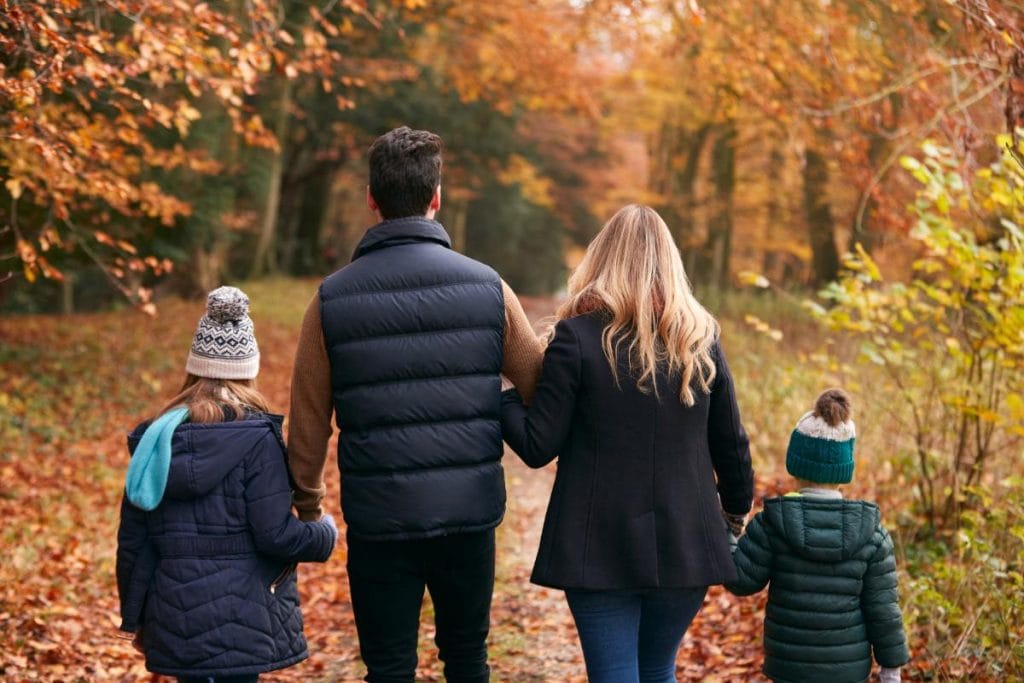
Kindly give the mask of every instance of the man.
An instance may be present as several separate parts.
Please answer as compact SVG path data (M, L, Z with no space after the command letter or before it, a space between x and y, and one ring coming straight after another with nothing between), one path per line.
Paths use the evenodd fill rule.
M379 137L370 148L367 204L380 222L365 233L350 264L325 278L304 316L294 367L288 446L297 510L303 519L318 519L325 490L323 475L332 409L339 429L338 461L342 482L342 508L347 526L349 583L361 654L368 669L366 681L414 681L418 628L424 588L430 591L435 611L437 645L448 681L487 681L489 675L486 648L495 559L494 530L504 515L505 491L501 463L500 376L503 372L527 397L532 394L544 352L514 294L492 269L453 251L443 226L433 219L440 206L441 139L433 133L401 127Z

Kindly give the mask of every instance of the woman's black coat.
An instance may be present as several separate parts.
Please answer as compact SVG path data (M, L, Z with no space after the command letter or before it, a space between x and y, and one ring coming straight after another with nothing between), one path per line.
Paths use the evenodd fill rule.
M751 509L753 476L747 436L741 424L732 378L719 344L713 347L717 373L709 395L695 388L696 404L688 408L678 399L682 379L661 373L657 377L659 396L641 392L628 374L625 347L619 360L620 383L616 382L600 344L606 316L596 312L560 321L545 355L541 378L532 403L527 409L514 389L503 393L503 437L530 467L542 467L558 456L558 469L531 581L556 588L607 590L695 587L736 580L720 508L739 515Z

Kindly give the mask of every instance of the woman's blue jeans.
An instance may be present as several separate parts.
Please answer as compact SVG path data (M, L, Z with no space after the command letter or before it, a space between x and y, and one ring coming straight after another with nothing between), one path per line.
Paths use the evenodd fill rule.
M614 592L567 590L566 595L579 635L590 683L675 683L675 661L679 646L690 624L702 605L707 587L687 589L669 589L628 592Z

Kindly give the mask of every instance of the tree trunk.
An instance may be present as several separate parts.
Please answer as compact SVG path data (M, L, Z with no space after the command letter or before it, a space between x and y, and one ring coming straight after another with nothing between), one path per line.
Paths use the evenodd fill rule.
M451 232L452 248L461 253L465 253L466 245L466 226L469 203L468 199L461 199L456 202L452 208Z
M767 223L765 232L764 247L762 251L762 274L771 281L776 281L779 258L778 250L774 248L772 237L777 234L784 222L784 208L782 202L783 188L777 185L769 195L766 216ZM774 142L771 148L768 162L769 176L773 183L780 183L783 177L784 159L780 142Z
M870 185L876 170L890 151L892 135L897 128L902 107L902 97L900 93L892 93L884 103L877 129L869 134L868 161L868 167L872 174L862 191L871 193L864 200L862 212L858 211L853 218L848 249L853 252L858 243L868 252L871 252L875 245L877 230L873 225L877 203L872 195L874 189Z
M221 284L224 268L229 246L226 241L222 241L209 248L198 248L194 251L192 264L193 272L192 283L197 294L207 293Z
M696 224L694 213L696 202L696 182L702 153L711 129L711 125L704 125L689 134L677 124L666 123L663 127L656 146L651 155L656 161L656 167L652 173L652 189L664 198L658 207L670 229L683 258L685 266L692 277L696 274L698 250L695 240ZM675 161L685 153L685 159L681 165Z
M696 196L696 182L702 153L711 129L710 125L704 125L690 137L686 161L677 178L677 186L679 195L678 226L675 236L677 245L681 250L687 272L696 271L699 257L699 250L695 242L696 226L695 212L697 203Z
M190 146L207 150L210 157L220 162L225 170L224 175L214 182L203 176L192 177L181 192L192 201L193 212L186 220L185 235L192 254L185 294L198 297L220 284L226 267L226 257L232 238L222 218L235 210L238 190L235 171L238 161L241 141L234 131L230 120L217 101L208 96L203 99L201 108L202 116L192 128L187 142Z
M812 253L812 285L821 286L836 279L839 271L839 257L834 234L834 225L828 191L829 178L827 160L822 151L812 145L807 147L803 172L803 201L809 234L809 240Z
M65 275L61 283L62 299L62 314L69 315L73 314L75 310L74 301L74 283L75 277L74 273L68 272Z
M290 272L294 275L309 275L322 274L324 259L321 247L321 230L329 204L330 187L333 177L332 169L325 167L321 171L306 180L298 213L293 240L294 246L289 264Z
M270 155L270 167L266 183L266 195L261 214L259 233L249 274L250 279L269 273L277 272L278 266L274 245L278 221L286 135L292 94L292 84L290 79L280 76L279 93L276 105L274 134L277 140L277 148L266 153Z
M714 203L708 225L708 236L705 250L709 260L710 269L708 281L717 288L724 289L729 286L730 265L732 242L735 175L735 152L736 128L734 122L730 121L722 125L712 149L712 181L714 189Z

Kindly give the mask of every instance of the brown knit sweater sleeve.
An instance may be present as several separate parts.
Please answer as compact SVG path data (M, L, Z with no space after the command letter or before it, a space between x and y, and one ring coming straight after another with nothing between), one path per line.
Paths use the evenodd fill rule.
M517 296L508 284L502 281L504 297L506 321L504 339L504 358L502 372L514 385L527 404L531 400L540 374L545 346L536 335Z
M292 375L288 439L288 464L295 485L294 504L302 520L316 520L322 515L321 503L326 491L323 474L327 457L327 446L332 433L333 402L331 389L330 368L321 322L319 294L316 293L309 305L302 322Z

